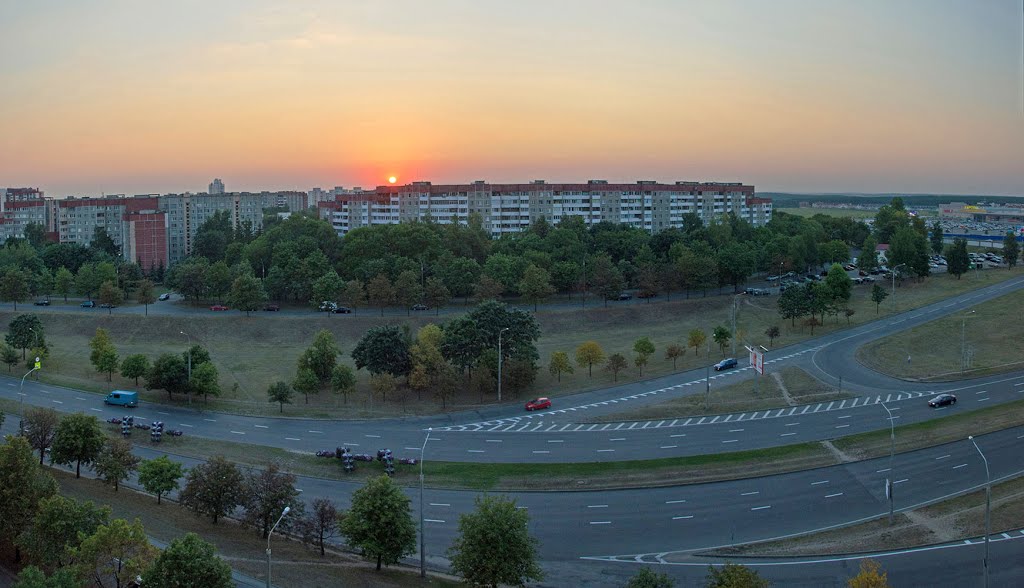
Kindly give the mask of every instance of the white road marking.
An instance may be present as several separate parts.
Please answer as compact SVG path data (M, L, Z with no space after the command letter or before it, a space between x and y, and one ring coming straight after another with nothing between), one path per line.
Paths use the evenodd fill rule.
M853 416L851 415L842 415L844 416L839 416L838 419L845 419L850 418Z
M418 447L404 447L405 450L419 451L422 448Z
M684 437L687 435L684 433L682 434L676 434L670 435L670 438L675 438Z
M822 480L824 481L819 481L811 483L810 485L814 486L815 485L825 484L829 482L829 480Z
M685 500L672 500L670 501L666 501L665 504L675 504L684 503L687 501Z
M751 491L753 492L749 492L741 493L741 496L745 496L758 495L759 493L759 491Z
M466 451L474 453L482 453L485 451L483 450L475 450L471 449Z
M451 505L447 503L429 503L430 506L437 506L450 507Z
M314 430L309 430L306 432L317 434L323 434L323 432L322 431Z
M80 401L84 401L87 399L80 397L75 397L75 399Z
M497 439L487 439L486 442L495 443L499 443L503 442L503 440Z
M302 439L296 438L294 438L286 437L285 440L294 441L299 441Z
M755 507L751 508L751 511L754 511L766 509L770 509L772 507L769 505L765 505L767 506L763 506Z
M678 516L672 517L672 521L673 520L693 519L693 515L688 515L684 516Z
M211 422L218 422L214 419L205 419L204 417L204 421Z
M90 408L90 410L98 412L102 412L102 410L100 409L94 408Z
M192 425L183 423L179 423L179 426L191 428L195 427Z
M743 429L731 429L733 430L729 430L729 432L742 432L745 430Z
M795 426L799 424L799 422L794 422L790 423L787 423L783 426Z
M796 435L795 431L790 433L788 433L780 434L780 438L782 436L789 436Z
M53 399L52 402L59 404L63 404L63 402L55 399Z
M849 424L845 424L841 425L838 425L834 428L846 428L850 426Z
M612 522L610 521L591 521L590 524L593 525L604 525L609 524Z
M732 439L734 440L723 440L722 443L730 443L737 442L740 440L736 439Z
M597 452L613 452L616 450L612 449L598 449Z
M935 458L935 460L940 460L945 459L951 457L951 455L947 454L946 455L940 456Z
M829 498L841 496L845 493L840 492L838 493L830 494L825 496L825 498Z
M551 452L547 450L535 450L531 452L534 454L548 454Z
M987 398L983 398L977 399L977 402L983 402L988 400L991 398L985 397Z
M588 505L587 508L608 508L608 505L606 504L603 504L599 505Z
M370 438L379 438L382 436L378 435L366 434L363 436Z
M969 464L964 463L966 464L961 464L953 467L952 469L958 469L964 467L965 467Z
M548 443L562 443L565 441L563 440L547 440Z
M425 522L438 523L445 523L445 521L444 520L430 519L424 519Z
M234 434L245 435L245 433L244 432L236 431L229 431Z
M261 428L265 429L269 428L268 426L264 425L255 425L253 426L257 428Z
M894 484L897 484L902 483L908 481L908 479L902 479L894 482Z
M157 411L157 414L168 416L169 416L169 413Z
M616 441L623 441L626 439L624 438L611 438L613 439L610 439L608 440L613 442Z

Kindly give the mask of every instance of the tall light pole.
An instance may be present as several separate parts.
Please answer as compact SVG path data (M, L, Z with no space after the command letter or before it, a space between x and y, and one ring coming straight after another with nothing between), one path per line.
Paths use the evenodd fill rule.
M736 318L739 295L734 295L733 300L731 317L732 337L731 355L735 358L736 352L736 341L737 337L736 324Z
M984 554L984 586L988 588L989 584L989 546L990 524L991 486L991 482L989 466L986 457L972 436L968 436L970 440L983 460L986 472L986 500Z
M33 368L26 373L21 380L21 383L19 389L19 404L23 404L23 397L24 399L23 388L24 382L28 375L32 373L41 368L40 357L37 356L35 359L35 363Z
M706 365L706 384L705 401L704 403L706 411L709 407L710 385L710 363ZM710 338L707 342L708 348L708 359L710 362Z
M498 340L498 380L497 384L498 402L500 403L502 400L501 388L502 382L502 365L503 361L502 348L502 334L510 328L506 327L499 331Z
M892 278L892 298L893 302L892 307L895 312L895 286L896 270L901 267L906 266L906 263L902 263L895 267L890 270Z
M187 374L188 384L191 385L191 378L192 360L191 356L192 346L191 339L190 335L183 331L179 333L184 335L188 338L189 344L187 355ZM191 392L190 390L187 392L188 404L191 405Z
M274 531L283 518L290 511L290 507L286 506L279 518L275 523L268 534L267 541L266 556L267 554L267 567L266 588L271 588L271 556L270 539Z
M425 578L425 539L424 516L424 481L423 464L425 457L425 448L430 438L431 428L428 428L426 437L421 450L419 482L420 480L419 512L420 524L420 574L421 578Z
M965 325L967 316L976 312L972 309L971 311L962 315L961 345L961 374L964 373L967 361L965 341Z
M887 411L890 425L890 450L889 471L886 480L886 492L889 502L889 524L893 525L894 509L894 485L892 482L894 475L893 469L895 436L894 431L894 420L890 409L883 403L880 405Z

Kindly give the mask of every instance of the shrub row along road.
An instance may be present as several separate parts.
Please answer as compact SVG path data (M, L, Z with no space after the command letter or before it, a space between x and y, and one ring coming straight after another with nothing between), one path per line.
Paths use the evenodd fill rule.
M255 417L201 412L181 406L145 404L137 409L105 407L96 395L27 381L20 397L18 381L12 378L0 386L0 396L70 412L79 411L105 418L130 414L147 421L160 420L191 435L309 452L346 445L363 454L388 446L403 456L417 457L428 427L434 429L426 456L432 460L478 462L584 462L671 457L753 449L827 439L888 427L887 416L879 404L886 402L898 409L897 424L904 425L963 410L1017 400L1024 389L1017 377L997 375L962 383L909 383L863 368L853 357L856 346L932 320L970 304L977 304L1024 286L1024 278L1018 278L884 319L770 352L768 367L798 365L830 383L842 381L844 390L864 395L859 398L765 411L631 423L580 424L581 419L690 394L705 394L706 382L703 369L561 398L553 409L526 414L519 403L447 415L371 421L348 421ZM958 392L962 402L939 413L926 407L925 399L940 391ZM753 375L744 357L737 369L711 374L711 394L720 383Z

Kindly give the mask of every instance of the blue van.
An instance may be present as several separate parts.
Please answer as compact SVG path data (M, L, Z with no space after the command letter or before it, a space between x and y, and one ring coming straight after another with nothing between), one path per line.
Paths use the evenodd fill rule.
M138 403L137 393L133 391L114 390L107 395L104 400L104 404L131 407L136 407Z

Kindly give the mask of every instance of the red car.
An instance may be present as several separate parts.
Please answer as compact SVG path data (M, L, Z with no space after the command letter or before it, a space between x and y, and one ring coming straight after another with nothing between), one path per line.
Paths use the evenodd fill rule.
M528 411L550 408L552 404L549 398L542 397L531 400L526 403L525 408Z
M227 311L230 309L226 306L217 304L216 305L212 305L210 308L211 311Z

